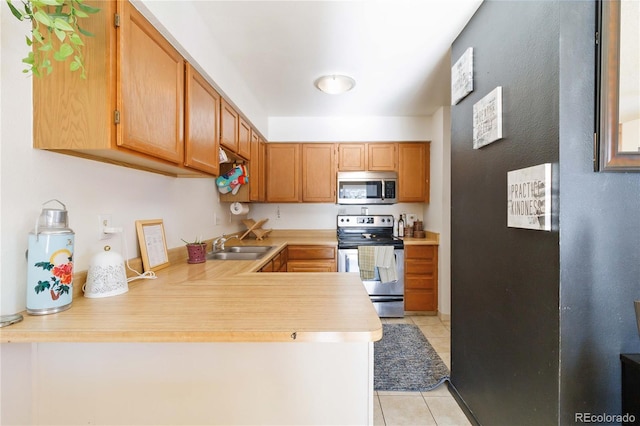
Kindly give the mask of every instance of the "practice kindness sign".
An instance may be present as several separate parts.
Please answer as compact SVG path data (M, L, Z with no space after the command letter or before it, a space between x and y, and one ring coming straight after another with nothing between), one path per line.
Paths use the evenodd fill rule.
M524 228L529 229L551 231L551 163L540 165L508 172L507 181L508 200L507 205L507 223L508 227Z

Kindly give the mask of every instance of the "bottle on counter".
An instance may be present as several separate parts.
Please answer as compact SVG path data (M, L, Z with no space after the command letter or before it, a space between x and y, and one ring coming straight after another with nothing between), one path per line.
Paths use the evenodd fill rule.
M398 222L398 237L404 237L404 222L402 213L399 217Z

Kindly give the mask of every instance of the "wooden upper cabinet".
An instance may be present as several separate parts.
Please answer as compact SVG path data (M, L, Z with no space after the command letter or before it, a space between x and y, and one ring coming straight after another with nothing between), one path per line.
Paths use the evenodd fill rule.
M184 123L185 69L184 60L159 32L127 1L87 1L89 5L100 8L100 12L83 24L83 28L95 35L84 39L86 47L84 60L87 76L87 80L81 80L77 73L70 73L61 69L46 78L33 78L34 118L34 148L54 150L58 152L172 176L203 176L202 171L184 167ZM113 20L117 13L121 25L116 27Z
M260 202L265 201L265 143L257 132L252 129L251 136L251 160L249 163L249 177L250 201L256 201Z
M397 171L397 143L375 143L338 143L338 171Z
M238 138L238 147L237 154L249 161L251 157L251 147L252 129L249 123L248 123L241 117L239 117Z
M366 171L367 146L363 143L338 143L338 171Z
M398 163L397 143L367 143L367 149L368 153L367 158L367 170L372 171L397 171Z
M302 144L302 162L301 166L302 180L302 202L335 202L336 181L335 158L335 145L330 143L314 143L310 144Z
M180 53L128 2L123 2L120 15L119 62L117 95L120 102L120 123L118 127L121 137L117 140L120 146L179 164L183 162L184 148L183 132L184 84L184 60Z
M398 150L399 163L398 174L398 202L429 202L430 192L430 143L398 143Z
M220 96L213 88L191 65L187 63L185 78L185 165L198 170L215 175L219 175L219 158L218 154L219 142L219 124Z
M301 200L300 187L300 144L296 143L270 143L266 145L266 200L269 202L298 202Z
M239 115L231 105L223 98L221 101L220 128L220 144L234 153L238 153L239 130Z

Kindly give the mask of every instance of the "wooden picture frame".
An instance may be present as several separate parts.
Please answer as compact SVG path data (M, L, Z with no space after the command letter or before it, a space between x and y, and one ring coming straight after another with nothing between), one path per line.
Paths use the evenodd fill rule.
M599 41L596 46L596 114L594 138L594 171L605 172L640 172L640 144L633 132L630 140L635 141L634 149L629 150L627 144L623 143L621 117L628 125L640 119L640 113L637 109L637 97L632 96L636 90L627 77L637 78L635 69L623 66L628 61L634 63L635 58L628 53L638 51L638 24L632 9L622 10L623 6L630 7L634 2L622 2L618 0L599 0L597 4L597 31L599 35ZM636 107L630 106L629 99ZM621 49L627 53L622 55Z
M144 271L155 271L166 267L170 265L168 255L164 228L162 219L154 219L152 220L136 220L136 227L141 256Z

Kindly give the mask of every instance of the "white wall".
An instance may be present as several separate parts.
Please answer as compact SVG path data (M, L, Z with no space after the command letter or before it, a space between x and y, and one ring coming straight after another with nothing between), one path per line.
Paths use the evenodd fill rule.
M424 207L425 226L430 230L440 234L438 277L439 282L438 305L440 314L449 316L451 312L451 264L450 260L451 244L451 228L450 221L451 193L450 189L451 183L450 106L439 109L431 118L432 137L431 142L430 168L431 182L430 203Z
M256 218L267 218L268 220L262 228L269 229L336 229L336 215L341 214L360 214L361 206L348 206L332 204L297 203L261 204L253 203L251 208L249 216ZM419 203L400 203L393 205L369 205L369 214L393 214L396 220L401 213L415 213L421 220L423 213L423 205Z
M353 142L378 141L413 141L428 140L430 134L429 121L422 117L269 117L269 141L324 142L349 141Z

